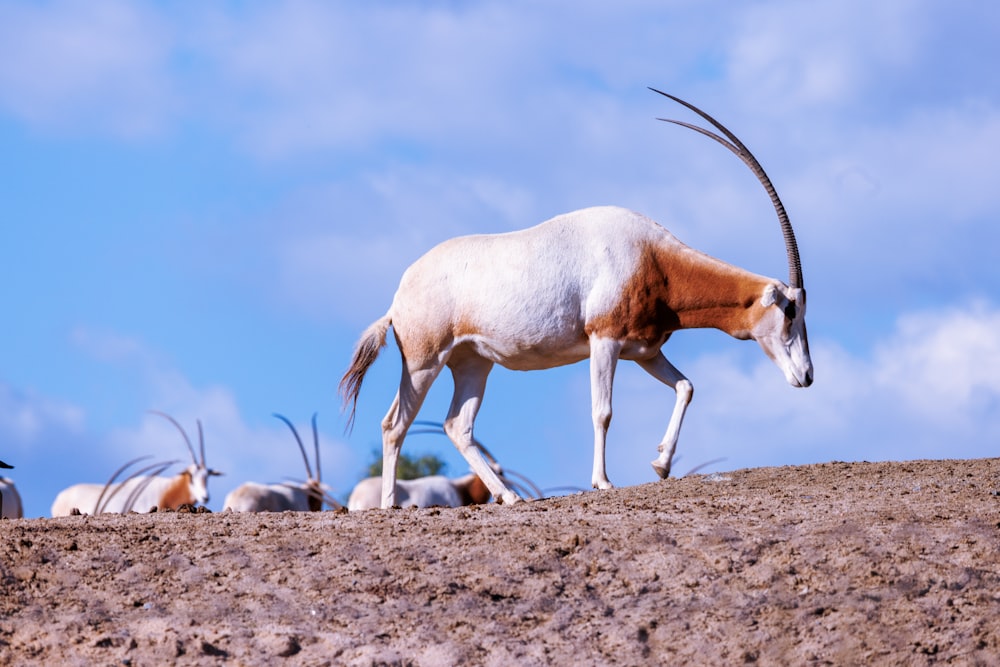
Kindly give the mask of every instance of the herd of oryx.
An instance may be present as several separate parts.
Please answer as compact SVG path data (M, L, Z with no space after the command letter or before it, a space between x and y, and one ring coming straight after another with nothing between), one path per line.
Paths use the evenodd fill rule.
M74 484L58 493L51 507L51 516L158 511L205 504L209 501L208 479L221 473L207 467L202 424L197 421L199 448L197 455L186 430L170 415L157 411L150 411L169 421L181 435L193 462L174 476L161 475L177 461L154 463L136 469L119 481L118 476L147 457L133 459L118 468L107 482ZM337 509L344 507L322 482L317 414L312 417L314 465L310 460L296 427L286 416L275 414L276 418L287 425L303 458L307 476L306 481L271 484L247 481L226 495L223 508L240 512L319 511L327 506ZM457 478L435 475L399 481L401 506L457 506L487 503L491 494L474 473ZM380 501L380 478L370 477L360 481L351 493L347 505L350 510L377 509ZM0 516L7 518L23 518L20 498L12 480L0 477ZM502 470L485 446L479 444L498 474L527 495L539 498L543 493L522 475ZM425 424L431 427L420 432L443 433L439 424ZM0 468L11 469L10 465L0 461Z
M793 387L808 387L814 381L805 325L806 296L796 240L783 204L759 162L736 136L708 114L681 99L653 89L698 114L722 134L679 120L663 119L706 135L735 153L757 177L771 199L783 233L789 266L789 284L749 272L687 247L663 227L641 215L619 207L589 208L558 216L529 229L509 233L452 238L431 249L405 271L388 312L364 331L339 387L352 424L364 377L384 346L391 326L402 358L402 380L382 424L382 477L362 480L349 496L348 509L403 506L458 505L489 501L517 503L528 490L513 481L473 436L474 422L482 402L487 378L495 363L514 370L541 370L589 359L594 433L592 487L610 489L605 463L605 441L612 414L612 384L618 359L631 360L677 393L673 410L652 467L660 478L668 477L685 412L694 392L691 382L667 360L660 349L675 330L713 327L741 340L755 339ZM78 484L61 492L52 506L52 515L143 510L206 502L208 478L216 473L207 467L199 421L200 460L183 428L170 416L160 413L182 433L193 463L174 477L159 476L170 463L146 465L119 483L114 479L138 459L121 467L107 484ZM447 365L454 379L454 394L442 429L470 466L469 476L396 480L396 467L403 442L433 382ZM338 505L321 481L315 416L313 420L315 475L295 426L283 416L275 415L290 427L305 462L308 478L304 483L269 485L247 482L228 495L223 506L238 511L318 510L325 504ZM0 478L3 517L21 516L20 501L10 479Z

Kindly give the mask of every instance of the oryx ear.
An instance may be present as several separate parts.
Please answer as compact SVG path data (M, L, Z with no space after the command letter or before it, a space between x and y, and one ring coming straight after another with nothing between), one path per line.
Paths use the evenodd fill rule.
M777 303L779 299L780 294L777 288L774 284L768 284L764 291L761 300L761 306L768 307Z
M225 474L222 472L220 472L213 469L210 469L207 471L209 476L222 476Z

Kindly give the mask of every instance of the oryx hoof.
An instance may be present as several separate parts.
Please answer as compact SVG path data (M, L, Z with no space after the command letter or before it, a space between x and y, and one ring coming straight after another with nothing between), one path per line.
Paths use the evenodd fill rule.
M661 479L668 479L670 472L670 466L669 464L665 466L658 461L660 460L654 460L651 464L654 471Z
M520 496L515 493L511 492L505 492L499 496L496 500L497 504L506 505L511 505L523 502L525 501Z

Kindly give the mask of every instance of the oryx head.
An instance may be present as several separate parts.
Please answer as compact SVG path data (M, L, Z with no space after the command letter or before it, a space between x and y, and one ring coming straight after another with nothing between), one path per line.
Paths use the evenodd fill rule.
M182 474L188 476L190 496L195 500L194 504L204 505L209 502L208 481L209 476L220 476L223 473L207 468L203 432L201 421L197 420L200 454L200 462L196 455L190 439L181 425L172 417L165 413L156 410L150 412L163 417L172 423L181 434L184 439L192 459L192 464L187 467Z
M755 308L760 309L750 334L782 371L790 385L797 387L809 387L813 381L813 368L809 352L805 321L806 299L800 259L795 236L786 211L772 183L760 164L750 151L735 135L713 118L693 105L674 96L655 89L650 89L689 108L717 128L724 137L702 127L672 119L661 119L696 131L717 141L739 157L757 177L769 195L778 217L785 243L789 269L789 282L787 286L777 281L766 286Z
M787 287L779 283L773 283L766 287L759 303L760 316L751 332L751 336L782 371L790 385L797 387L809 387L813 380L813 368L810 356L805 322L806 296L804 289Z

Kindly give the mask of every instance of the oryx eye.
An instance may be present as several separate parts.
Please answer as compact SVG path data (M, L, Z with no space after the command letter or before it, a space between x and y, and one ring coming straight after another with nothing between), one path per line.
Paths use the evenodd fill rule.
M789 301L784 310L785 317L790 320L794 320L796 315L796 307L795 302Z

